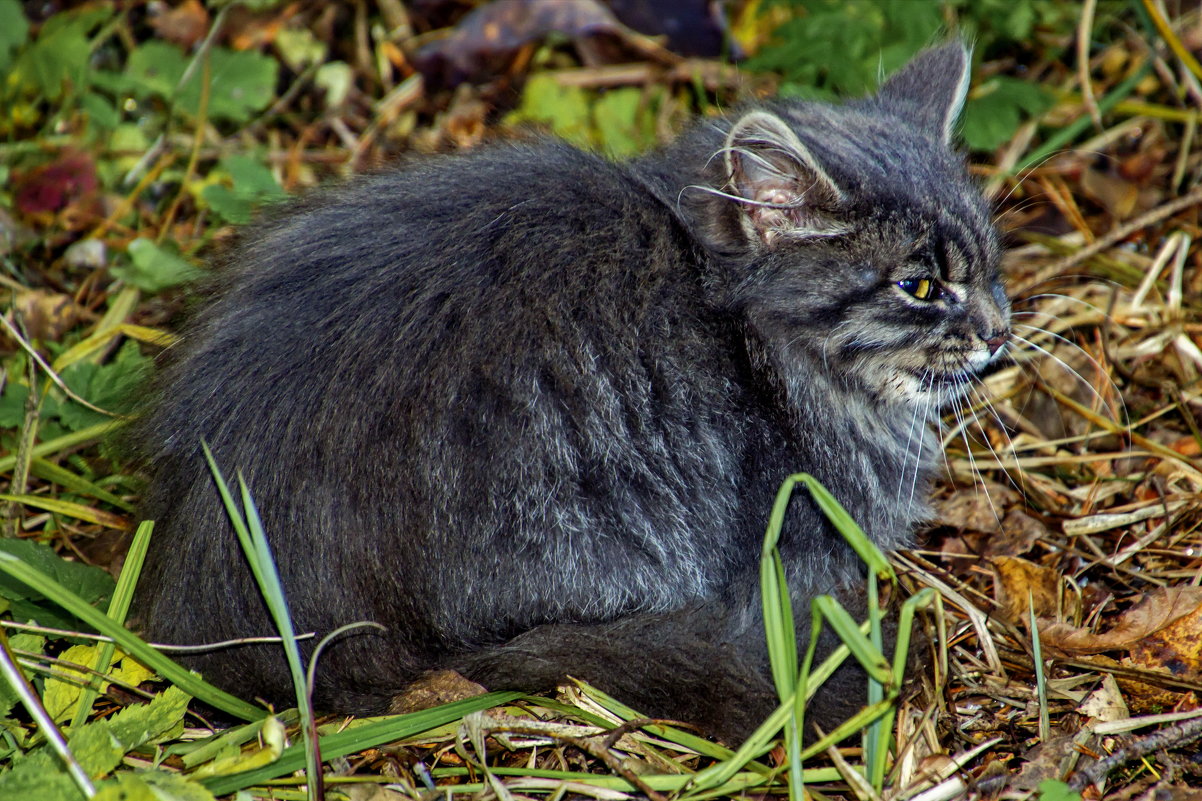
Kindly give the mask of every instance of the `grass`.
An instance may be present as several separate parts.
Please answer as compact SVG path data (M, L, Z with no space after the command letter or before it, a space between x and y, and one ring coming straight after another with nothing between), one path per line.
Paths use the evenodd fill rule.
M751 742L735 752L671 726L626 724L640 715L591 688L569 685L554 699L495 693L409 716L365 721L315 720L321 755L305 745L301 719L221 694L121 627L144 536L127 530L137 486L95 443L118 422L72 413L44 369L29 380L29 353L12 340L3 362L9 387L29 383L48 400L35 414L6 390L0 470L14 479L5 496L10 525L75 559L103 565L119 578L107 597L84 597L44 570L0 553L0 572L34 584L113 644L7 626L6 664L33 679L33 693L1 701L0 764L26 797L78 797L81 792L56 753L74 753L79 775L134 781L172 795L304 798L321 759L327 798L367 783L415 800L441 795L519 798L667 796L697 798L809 793L812 798L1135 797L1191 792L1201 781L1193 758L1202 675L1196 605L1172 606L1168 596L1190 599L1202 576L1202 327L1198 121L1197 10L1167 16L1161 3L1101 4L1086 44L1088 88L1073 57L1074 32L1047 24L1022 41L988 51L979 74L1036 77L1057 101L1037 119L1020 117L1005 145L973 156L973 168L994 192L1009 242L1004 266L1020 324L1033 345L1014 352L1015 364L988 377L982 399L945 422L946 470L934 497L938 516L913 551L892 556L888 571L868 552L874 575L895 576L905 611L931 650L927 668L906 675L897 656L882 653L878 624L849 620L825 601L816 610L789 609L770 542L766 542L764 580L781 706ZM48 211L0 216L6 244L3 289L34 328L22 336L72 392L98 406L125 374L113 368L115 345L134 339L147 355L166 342L183 293L140 287L128 246L137 239L156 265L189 262L229 234L228 218L281 186L291 191L387 159L393 150L469 145L492 130L513 72L454 94L415 79L397 42L408 44L391 3L374 18L353 9L344 37L323 36L319 24L298 25L326 50L317 61L281 76L286 88L247 121L227 118L229 98L218 93L192 118L140 94L127 121L164 135L138 142L127 128L94 131L94 86L77 80L58 98L8 98L0 196L7 210L37 170L72 149L88 154L101 187ZM622 73L582 66L570 46L532 48L523 67L554 79L565 107L610 95L609 108L629 108L639 147L667 134L692 106L730 106L742 94L770 90L773 78L679 64ZM847 726L862 738L805 749L793 732L805 724L797 702L831 668L790 659L794 613L834 627L876 676L875 705ZM149 36L139 8L101 21L80 40L104 73L115 53ZM215 733L136 661L188 693L249 723ZM308 81L327 65L344 65L354 77L344 104L327 107ZM69 268L72 244L94 233L109 251L100 269ZM241 29L267 37L290 24L276 10L245 18ZM752 44L770 32L739 12L734 22ZM16 703L45 707L52 722L39 724ZM11 599L9 616L43 602ZM1015 0L1014 7L1040 14L1039 0ZM234 197L209 202L216 184ZM1114 645L1125 626L1139 635ZM224 157L249 154L251 167Z

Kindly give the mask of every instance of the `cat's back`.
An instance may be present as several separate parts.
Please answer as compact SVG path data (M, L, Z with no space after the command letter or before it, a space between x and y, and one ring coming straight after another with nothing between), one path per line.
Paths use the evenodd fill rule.
M346 404L379 405L379 394L343 391L350 383L443 409L468 380L526 369L538 363L597 358L582 349L629 350L673 325L665 316L694 316L698 282L687 235L670 209L642 186L630 168L551 140L492 146L476 152L421 159L312 196L269 215L246 234L218 275L216 296L185 331L183 344L168 356L164 383L173 393L156 409L158 429L176 432L180 441L221 438L223 418L238 418L230 434L245 440L248 421L275 422L280 404L300 412L340 411L342 416L369 413Z

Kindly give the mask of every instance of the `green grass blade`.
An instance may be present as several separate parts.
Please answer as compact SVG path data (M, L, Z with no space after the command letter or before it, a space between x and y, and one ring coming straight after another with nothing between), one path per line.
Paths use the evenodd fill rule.
M809 492L822 511L869 569L873 573L893 579L894 575L893 569L882 552L869 538L837 499L819 482L809 474L799 474Z
M521 692L510 691L489 693L417 712L384 718L320 738L319 745L323 759L328 760L355 753L385 743L405 739L461 718L470 713L509 703L524 696ZM256 770L225 776L206 778L201 783L215 795L223 796L279 777L305 767L304 744L298 744L285 749L277 761Z
M889 686L893 686L893 678L890 664L862 631L860 626L841 605L829 596L818 596L813 602L827 622L872 678Z
M134 512L135 508L133 504L77 474L58 465L36 456L31 462L31 472L38 477L57 484L76 493L92 497L110 504L126 512Z
M207 443L202 442L203 452L217 486L226 510L281 639L301 718L301 730L305 746L306 775L309 785L309 796L322 797L320 765L313 710L304 667L284 592L258 511L245 481L239 473L239 483L242 506L238 507Z
M117 624L124 625L132 601L133 593L144 562L154 525L153 521L143 521L138 527L124 563L109 605L108 617ZM102 679L94 675L82 692L70 726L71 730L85 722L91 711L92 706L100 690ZM101 645L97 665L97 672L104 673L111 667L116 647L115 643L107 642Z
M247 703L213 686L148 645L127 629L117 623L43 572L26 564L10 554L0 552L0 571L25 584L72 614L99 633L112 638L123 651L197 699L243 720L256 720L268 714L266 710Z
M123 421L116 420L103 422L47 441L33 447L31 453L34 458L48 456L107 436L123 425ZM0 457L0 473L8 472L14 469L17 460L15 456Z
M657 737L680 745L717 760L729 759L734 753L730 749L692 733L666 725L653 724L642 727L645 731ZM581 692L622 719L627 721L647 717L641 713L629 707L600 690L584 682L575 681ZM530 702L546 708L559 710L606 729L612 726L609 722L586 711L566 704L560 704L552 699L529 697ZM770 772L769 768L753 762L748 769L764 772Z

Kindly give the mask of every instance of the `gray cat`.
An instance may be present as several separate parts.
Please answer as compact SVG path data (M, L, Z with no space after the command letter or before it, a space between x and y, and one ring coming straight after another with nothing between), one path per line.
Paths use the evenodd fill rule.
M999 280L997 239L989 210L948 143L967 88L968 53L956 42L921 53L871 97L840 105L800 102L765 103L728 119L702 121L665 150L620 164L553 141L505 144L453 156L425 158L314 196L253 227L220 276L215 296L165 360L158 399L139 426L140 446L153 476L144 513L158 522L139 604L150 638L190 643L273 633L200 453L204 438L228 476L242 470L263 515L298 630L322 633L353 621L375 620L388 630L341 637L321 658L314 703L325 710L371 715L427 671L451 668L493 689L546 690L567 674L590 681L646 713L695 723L735 741L775 706L759 615L758 558L772 497L786 474L804 469L824 483L882 548L904 547L922 516L936 445L927 427L998 354L1009 336L1008 303ZM800 619L817 593L854 594L863 566L803 492L790 505L781 546ZM291 692L280 648L260 644L195 657L193 666L232 691L288 705ZM855 668L846 669L813 713L829 726L864 696Z

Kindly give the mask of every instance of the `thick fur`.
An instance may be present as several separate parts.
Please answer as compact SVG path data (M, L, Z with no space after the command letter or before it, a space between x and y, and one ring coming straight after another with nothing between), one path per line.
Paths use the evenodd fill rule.
M904 546L922 514L934 444L925 427L941 405L987 362L1008 324L989 213L946 140L962 99L967 55L956 43L924 53L873 97L841 106L783 103L699 125L664 151L621 165L555 142L496 145L476 152L422 160L317 195L255 226L220 276L221 287L165 361L157 399L136 433L153 478L145 514L158 522L140 598L141 618L155 640L191 643L273 633L201 456L204 439L227 475L242 471L262 514L299 630L320 633L361 619L381 623L388 632L344 635L320 659L315 703L328 710L373 714L424 671L451 667L493 688L547 689L568 673L595 683L648 713L697 722L732 740L745 735L774 705L759 613L757 560L773 496L786 474L805 469L825 483L882 548ZM791 503L781 548L801 620L813 595L847 587L862 575L859 561L803 493ZM193 658L205 676L232 690L286 704L291 692L279 647L243 646ZM817 711L827 726L859 702L854 668ZM898 283L928 274L949 296L920 302Z

